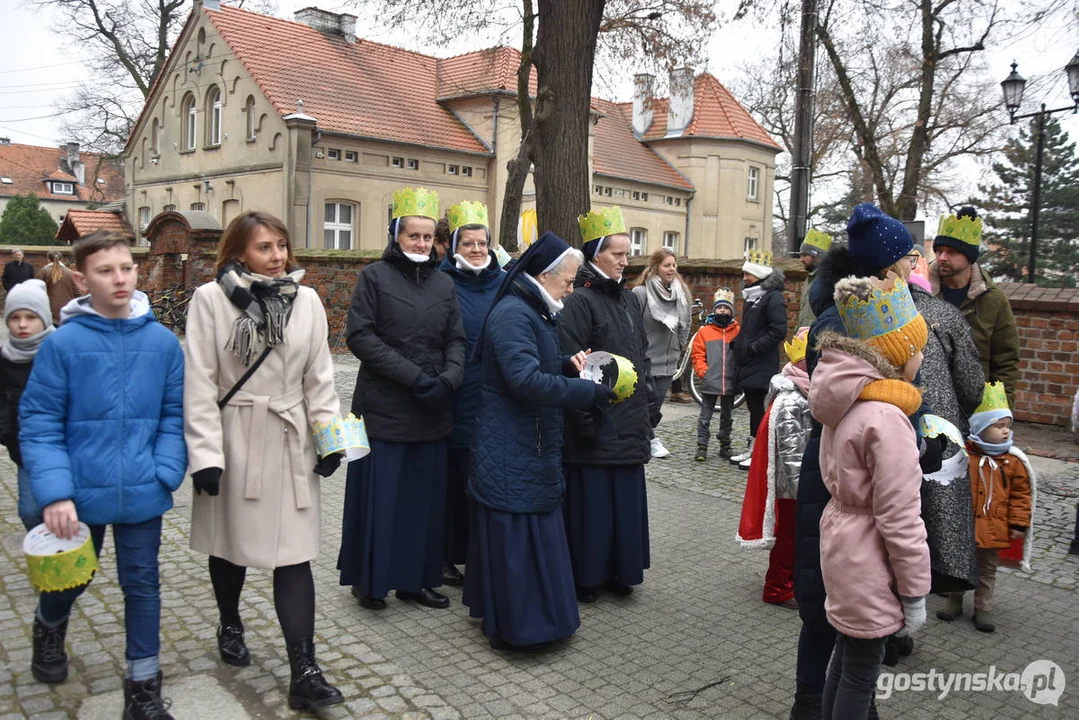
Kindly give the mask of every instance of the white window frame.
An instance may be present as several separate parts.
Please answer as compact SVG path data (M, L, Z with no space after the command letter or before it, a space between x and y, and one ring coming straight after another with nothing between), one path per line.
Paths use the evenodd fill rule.
M680 235L678 232L672 231L665 231L663 235L663 247L671 250L677 252Z
M748 237L744 237L744 255L748 254L752 250L757 250L758 239L754 237L750 237L746 236Z
M13 180L12 178L7 176L2 176L4 177L0 177L0 183L5 184L13 184Z
M649 196L648 192L641 192L641 194L640 198L642 202L646 202L649 200Z
M341 158L341 153L340 149L327 149L327 160L332 161L339 161Z
M169 204L164 206L162 212L172 212L176 211L176 205L174 204Z
M755 166L749 166L747 176L747 199L756 202L759 198L760 168Z
M635 227L630 229L630 239L631 241L630 256L642 256L647 246L647 230L644 228Z
M203 202L195 202L191 204L190 209L193 211L206 211L206 204Z
M613 188L609 186L605 186L604 189L604 196L608 197L612 196Z
M183 137L182 150L187 151L192 151L196 148L197 132L197 102L193 94L189 94L185 99L182 107L183 131Z
M461 175L465 177L473 177L473 168L470 166L461 166Z
M52 181L52 194L71 195L75 195L74 183L66 182Z
M208 125L207 145L211 147L220 145L222 141L222 94L221 89L215 86L210 89L207 105L210 110L210 114Z
M402 157L395 156L391 158L391 166L395 168L404 168L404 158Z
M344 156L344 161L349 162L358 163L359 159L359 155L357 151L345 151Z
M448 164L447 167L447 174L452 175L459 175L459 166L454 164Z
M355 221L358 210L358 206L354 203L338 201L327 201L324 205L324 223L323 227L324 231L323 239L324 249L352 250L355 236ZM340 221L342 207L348 207L350 219L347 223ZM326 211L333 206L333 221L325 221ZM327 240L325 236L327 232L332 232L333 236L331 241L332 245L327 245ZM348 233L347 245L342 246L342 236L344 232Z
M142 206L138 208L140 232L145 232L151 219L151 206Z
M408 158L406 162L406 168L410 170L419 170L419 160L414 158Z

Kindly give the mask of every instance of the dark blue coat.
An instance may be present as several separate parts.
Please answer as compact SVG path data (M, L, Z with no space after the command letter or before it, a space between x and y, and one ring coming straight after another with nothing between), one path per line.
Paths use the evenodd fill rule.
M491 311L482 345L482 404L472 446L473 468L468 491L478 502L498 511L520 513L545 513L559 508L565 487L562 469L563 408L584 410L594 406L598 386L587 380L563 376L568 358L560 353L556 322L536 289L521 276Z
M439 268L453 279L467 344L463 383L455 394L453 409L453 427L448 446L455 448L466 448L470 447L480 407L481 376L480 363L471 359L485 317L504 274L500 268L494 253L489 251L492 259L488 267L478 274L458 269L451 256L447 254Z
M183 431L183 351L175 336L157 322L145 303L145 313L126 319L108 319L87 310L69 317L68 310L74 302L65 309L65 323L42 343L21 401L19 438L24 462L31 475L34 498L42 508L60 500L73 499L80 520L89 524L139 523L162 515L172 507L172 495L186 475L187 455ZM146 298L137 292L135 300Z

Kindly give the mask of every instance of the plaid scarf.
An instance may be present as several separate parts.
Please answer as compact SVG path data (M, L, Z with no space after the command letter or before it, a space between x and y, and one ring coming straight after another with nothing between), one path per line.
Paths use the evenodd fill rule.
M305 270L296 270L280 278L273 279L250 273L240 262L232 261L222 267L217 276L217 281L232 304L244 312L235 321L226 349L231 349L239 361L245 366L249 366L260 344L274 346L284 341L284 333L298 289L298 284L304 276Z

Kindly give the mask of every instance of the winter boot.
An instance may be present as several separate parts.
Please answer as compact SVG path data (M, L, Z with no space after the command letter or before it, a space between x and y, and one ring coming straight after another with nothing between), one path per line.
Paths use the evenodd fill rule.
M752 436L747 439L745 451L732 456L728 460L733 464L738 465L744 461L751 459L753 448L754 439Z
M315 651L312 638L306 638L288 649L291 671L288 701L290 708L297 710L304 709L313 710L341 703L343 702L343 696L339 690L327 682L315 660Z
M936 616L941 620L949 622L953 621L962 615L963 597L962 593L950 593L947 597L947 602L944 608L937 611Z
M885 650L882 662L883 666L893 667L897 666L899 661L899 648L896 636L894 634L887 637L885 641Z
M822 716L822 692L812 692L809 686L798 682L794 704L791 709L788 720L819 720Z
M707 460L707 445L698 445L695 456L695 460L699 462L703 462Z
M53 684L65 681L68 675L68 658L64 648L68 620L66 619L58 626L51 628L44 624L39 618L35 617L32 631L33 637L32 663L31 668L33 677L40 682Z
M720 439L720 444L719 455L721 458L728 459L731 457L732 453L731 445L729 439Z
M168 711L171 701L162 698L162 686L163 678L162 673L158 672L156 677L143 681L125 680L124 689L125 707L122 720L174 720L172 715Z
M975 610L973 618L973 622L977 630L987 633L991 633L995 631L995 624L993 620L991 611L985 610Z
M230 621L220 623L217 632L217 638L220 657L227 664L241 667L251 665L251 657L245 642L243 624L237 621Z

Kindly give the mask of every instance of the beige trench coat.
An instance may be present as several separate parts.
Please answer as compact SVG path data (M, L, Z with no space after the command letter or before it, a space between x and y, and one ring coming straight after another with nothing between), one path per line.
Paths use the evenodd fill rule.
M246 567L271 568L307 562L317 556L320 534L320 478L312 472L317 460L313 423L328 421L340 414L340 402L335 390L325 311L315 290L300 286L282 344L278 345L222 411L216 402L229 391L246 370L226 346L239 312L215 281L197 288L190 303L185 351L184 424L191 473L214 466L224 469L218 496L193 495L191 548Z

